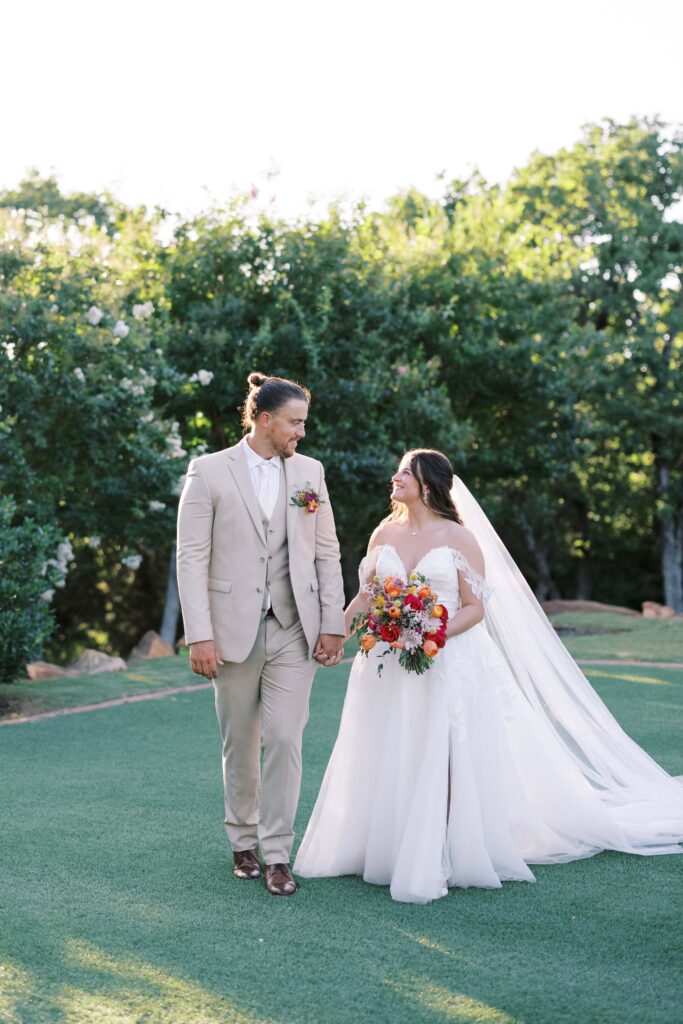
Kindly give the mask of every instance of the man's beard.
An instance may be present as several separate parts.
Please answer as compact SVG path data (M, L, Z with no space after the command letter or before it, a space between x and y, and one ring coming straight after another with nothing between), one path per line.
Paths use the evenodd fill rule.
M276 448L277 453L282 459L286 459L292 457L296 452L296 448L289 450L288 445L281 448Z

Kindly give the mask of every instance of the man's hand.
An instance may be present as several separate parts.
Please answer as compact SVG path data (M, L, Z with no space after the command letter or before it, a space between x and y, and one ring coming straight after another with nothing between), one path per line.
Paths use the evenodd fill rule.
M331 667L340 663L343 655L343 637L338 635L328 634L320 634L318 638L314 652L314 658L322 665L326 667Z
M218 667L224 664L219 654L214 640L208 640L190 644L189 648L190 656L190 664L193 672L200 674L209 679L213 679L217 678L218 672Z

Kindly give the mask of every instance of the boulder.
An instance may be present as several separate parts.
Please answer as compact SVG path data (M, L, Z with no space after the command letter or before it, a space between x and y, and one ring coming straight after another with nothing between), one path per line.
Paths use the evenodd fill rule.
M125 670L127 666L126 662L122 659L117 657L112 657L93 649L86 649L74 663L69 666L68 673L92 674L101 672L105 672Z
M26 674L29 679L35 681L39 681L63 677L68 674L67 670L57 665L42 661L38 661L26 665Z
M639 617L640 613L633 609L621 606L617 606L588 600L549 600L542 605L544 611L549 615L558 614L566 612L600 612Z
M129 656L129 660L133 660L155 658L169 656L175 656L175 649L165 641L162 638L157 632L151 630L146 632L139 642L132 650Z
M642 603L642 614L644 618L659 619L668 619L672 618L676 615L674 608L651 601L646 601Z

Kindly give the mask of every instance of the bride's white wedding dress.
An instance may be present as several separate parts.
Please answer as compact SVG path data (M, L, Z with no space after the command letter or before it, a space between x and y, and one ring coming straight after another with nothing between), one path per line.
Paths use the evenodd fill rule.
M358 874L371 883L389 885L394 900L422 903L445 895L449 886L499 887L506 880L535 881L528 864L561 863L608 849L645 854L682 852L677 844L683 837L683 789L623 733L558 640L558 644L590 693L581 693L582 707L558 685L553 693L526 690L503 638L494 639L497 617L487 615L486 621L449 640L423 676L405 672L394 653L384 656L381 677L376 664L385 645L380 643L367 657L358 653L351 670L339 735L293 869L304 877ZM474 572L462 554L449 546L431 549L416 566L453 616L459 608L459 573L479 596L488 597L489 584ZM372 575L407 577L408 571L393 546L384 543L361 566L362 584Z

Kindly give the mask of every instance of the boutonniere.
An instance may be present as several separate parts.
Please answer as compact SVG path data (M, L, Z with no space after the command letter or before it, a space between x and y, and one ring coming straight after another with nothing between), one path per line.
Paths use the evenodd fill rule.
M303 488L297 487L290 501L291 505L305 509L308 514L313 514L318 511L321 504L325 503L307 481Z

